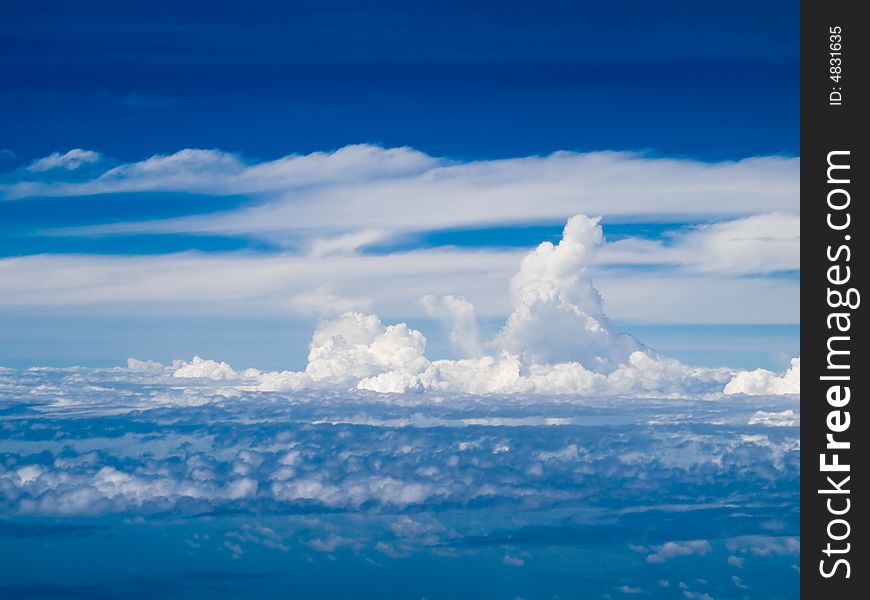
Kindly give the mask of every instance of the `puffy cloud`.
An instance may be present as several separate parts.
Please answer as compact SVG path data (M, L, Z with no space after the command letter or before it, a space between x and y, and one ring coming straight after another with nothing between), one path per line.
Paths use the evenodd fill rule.
M642 588L635 586L623 585L617 588L618 591L624 594L639 594L643 593Z
M192 360L188 362L182 361L176 361L173 365L174 370L173 377L182 378L203 378L217 381L222 380L234 380L239 379L239 374L226 363L203 359L195 355Z
M727 403L688 399L677 404L642 397L595 398L507 395L476 397L450 392L392 397L361 391L308 390L279 394L242 389L235 398L213 395L226 382L200 378L147 377L124 369L83 369L18 371L0 376L0 401L13 418L3 425L4 451L0 469L0 509L6 514L83 514L126 512L141 514L193 514L247 511L286 514L356 511L390 515L394 536L423 543L434 535L442 548L454 533L428 521L425 510L494 507L540 510L596 506L590 516L606 514L605 530L614 532L611 515L628 521L630 535L638 535L637 519L671 533L672 519L662 520L662 513L683 515L696 503L699 532L673 542L667 537L643 537L636 549L654 562L707 551L700 532L709 530L711 518L719 518L731 555L777 556L793 552L797 512L782 511L784 499L797 502L800 451L798 430L773 426L756 435L735 435L732 415L739 398ZM745 406L774 412L788 400L760 397L745 401ZM648 426L650 417L688 413L691 422ZM768 534L763 523L782 521L782 536L728 538L749 533ZM164 402L160 399L177 393L183 385L189 402ZM735 518L735 504L754 518ZM698 493L690 503L684 495L688 486ZM611 512L608 507L637 507L638 510ZM523 556L506 547L502 555ZM527 471L535 478L516 476Z
M732 378L725 387L724 394L768 395L795 394L800 394L800 357L792 358L790 367L783 374L778 374L765 369L758 369L751 371L741 371Z
M384 327L376 316L350 312L324 324L314 332L305 373L315 381L326 380L338 381L357 380L392 372L397 372L412 377L422 372L429 365L424 355L426 339L419 331L411 329L404 323Z
M526 256L511 283L513 310L504 327L488 345L495 353L482 356L472 303L450 295L437 301L431 295L422 299L431 312L451 322L454 342L468 353L481 354L475 358L431 361L425 356L426 336L404 323L384 325L376 315L351 311L322 322L312 336L305 372L260 372L252 368L240 374L227 364L198 358L173 365L173 376L217 380L242 380L242 386L263 391L294 391L313 386L395 393L426 390L478 394L502 393L627 395L648 394L675 396L715 393L732 374L727 370L692 367L656 354L629 335L613 332L604 311L602 298L587 275L585 266L603 236L598 220L579 215L570 219L557 246L545 241Z
M652 563L660 563L672 558L698 554L703 555L712 551L712 546L708 540L687 540L685 541L669 541L662 545L654 547L654 553L647 556L647 562Z
M740 557L733 555L729 555L727 560L727 564L738 568L742 568L745 562L745 558Z
M774 555L798 555L800 552L800 538L793 536L744 535L735 537L727 540L726 545L731 552L739 552L743 554L749 554L764 557Z
M38 173L58 169L64 169L69 171L73 171L84 165L96 163L100 160L101 156L98 152L80 149L72 149L64 153L55 152L49 155L34 161L25 169L28 171Z
M156 361L146 360L144 361L131 357L127 359L127 370L148 373L155 373L162 372L164 368L164 365Z
M576 214L567 221L560 243L543 242L523 259L519 272L511 281L511 290L513 310L495 342L500 347L521 357L528 363L553 363L574 360L594 371L610 371L626 361L631 353L644 348L633 337L613 332L604 313L602 298L586 274L591 254L602 241L603 236L599 220Z

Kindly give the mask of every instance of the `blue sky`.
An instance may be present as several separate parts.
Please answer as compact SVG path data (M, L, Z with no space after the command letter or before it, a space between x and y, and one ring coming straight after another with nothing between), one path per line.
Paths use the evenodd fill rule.
M634 2L501 2L495 11L489 2L329 2L214 2L209 4L168 2L95 2L73 7L63 2L5 1L0 29L0 140L22 163L61 149L83 146L126 161L189 147L218 148L264 158L329 149L360 142L411 146L435 155L462 158L511 157L562 150L645 149L668 155L715 159L798 152L798 2Z
M7 257L0 365L69 364L78 361L115 365L130 354L169 361L176 349L268 368L304 365L308 334L322 314L298 300L302 289L246 292L221 287L214 302L185 293L134 302L114 288L79 281L75 295L22 280L9 258L25 257L27 273L54 283L70 274L101 268L98 258L126 258L125 277L140 278L150 256L172 259L182 253L219 260L334 255L383 258L379 293L343 283L356 266L323 266L323 277L306 279L315 304L365 308L424 328L434 355L451 356L450 340L416 304L425 293L465 295L476 303L482 329L495 331L508 312L507 285L523 254L542 240L558 241L565 218L575 213L600 214L608 243L611 258L590 267L615 322L625 330L646 327L647 343L688 361L782 368L799 349L795 257L739 268L712 255L688 268L686 256L697 252L692 232L749 217L797 213L798 3L634 2L606 3L487 3L244 3L117 3L4 3L0 31L0 257ZM344 159L325 159L318 181L248 185L244 170L294 155L336 151L351 144L409 151L358 158L356 175L346 176ZM448 191L459 199L441 215L417 208L421 223L377 213L377 194L404 189L446 167L453 170L450 190L416 186L410 195L431 207ZM506 184L528 193L511 215L499 217L500 203L488 204L490 216L466 216L463 201L486 203L472 194L509 169L519 174ZM367 218L337 218L297 209L295 202L330 203L349 181L368 187ZM143 183L142 161L192 148L210 149L211 153L164 164L157 180ZM580 164L588 152L633 152L601 159L617 190L593 180L597 167ZM701 301L702 272L712 294L743 298L753 313ZM588 187L615 200L573 201L552 194L553 180L565 180L565 194ZM684 284L695 289L690 311L675 305L665 289ZM86 160L49 168L37 160L84 148ZM411 277L414 252L442 253L429 272ZM640 290L658 282L661 293L649 292L660 312L639 305ZM666 208L667 179L689 191ZM491 278L484 281L455 266L474 260ZM291 308L263 307L263 297L283 293ZM514 169L508 160L539 156L542 164ZM776 234L787 241L795 223L775 222ZM655 244L661 257L646 263L637 258L650 250L643 243ZM114 188L93 184L117 167ZM648 277L636 290L625 284L635 273ZM172 181L168 169L184 169L185 182ZM235 180L209 185L228 171L238 172ZM141 332L166 330L166 344ZM733 163L751 157L766 157L764 164ZM348 215L350 204L338 202L332 210ZM570 161L551 158L558 151L572 152ZM708 178L704 165L712 165L722 173Z
M85 3L4 0L0 6L0 412L7 417L0 447L0 563L0 596L23 598L240 598L294 594L301 598L518 597L790 598L799 594L800 248L797 1L429 2L94 1Z

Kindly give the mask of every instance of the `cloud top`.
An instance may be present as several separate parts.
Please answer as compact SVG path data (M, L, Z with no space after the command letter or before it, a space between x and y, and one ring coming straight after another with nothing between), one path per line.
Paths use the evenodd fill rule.
M800 394L800 357L791 359L790 367L784 372L780 374L764 369L758 369L750 371L742 371L738 373L729 381L724 390L726 394L770 395L793 394Z

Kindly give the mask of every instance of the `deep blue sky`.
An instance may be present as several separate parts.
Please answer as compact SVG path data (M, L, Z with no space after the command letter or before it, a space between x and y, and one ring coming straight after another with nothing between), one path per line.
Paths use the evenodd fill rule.
M639 150L655 155L715 161L758 155L799 154L799 17L797 0L712 2L625 0L617 1L390 2L158 1L148 2L3 0L0 4L0 179L51 153L78 147L102 153L103 167L187 148L219 148L255 160L338 148L353 143L410 146L430 155L464 160L546 154L559 150ZM105 254L155 254L187 250L271 252L268 243L253 238L187 235L61 236L44 232L66 226L154 219L228 209L250 201L243 197L155 192L0 201L0 257L50 253ZM150 343L141 331L159 331L166 326L144 321L108 325L99 319L40 309L36 315L0 314L7 338L0 346L0 364L113 364L131 354L165 360L176 356L170 344ZM268 330L282 333L295 350L292 361L303 361L310 324L257 325L222 322L217 340L212 324L172 326L189 343L178 351L206 353L264 367L285 365L291 354L277 356L262 344ZM645 331L649 344L695 362L782 367L800 344L797 326L790 327L786 342L773 347L740 341L740 357L720 332L718 349L707 349L703 337ZM432 232L370 252L442 245L532 246L542 239L557 239L563 222L517 229ZM671 223L636 226L604 221L608 239L631 235L656 239ZM740 340L774 339L769 330L739 333ZM106 327L113 335L105 341L94 333Z
M798 154L798 1L709 2L624 0L620 2L227 2L70 2L5 0L0 7L0 148L11 150L0 161L22 164L56 150L83 146L125 161L185 147L216 147L262 158L338 147L353 142L409 145L432 154L464 158L513 156L557 150L648 149L664 154L716 159L775 153Z

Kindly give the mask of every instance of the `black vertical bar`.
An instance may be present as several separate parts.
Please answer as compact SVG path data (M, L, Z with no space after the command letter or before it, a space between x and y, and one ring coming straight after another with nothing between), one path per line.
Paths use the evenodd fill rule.
M860 18L858 1L804 0L801 7L801 147L802 261L801 504L801 591L805 598L855 599L870 597L870 563L866 555L870 537L865 530L867 496L857 490L868 489L867 459L868 447L867 379L870 373L862 346L867 343L862 307L859 298L863 288L865 236L870 235L870 217L867 210L867 159L865 122L868 110L865 79L870 75L866 52L870 23Z

